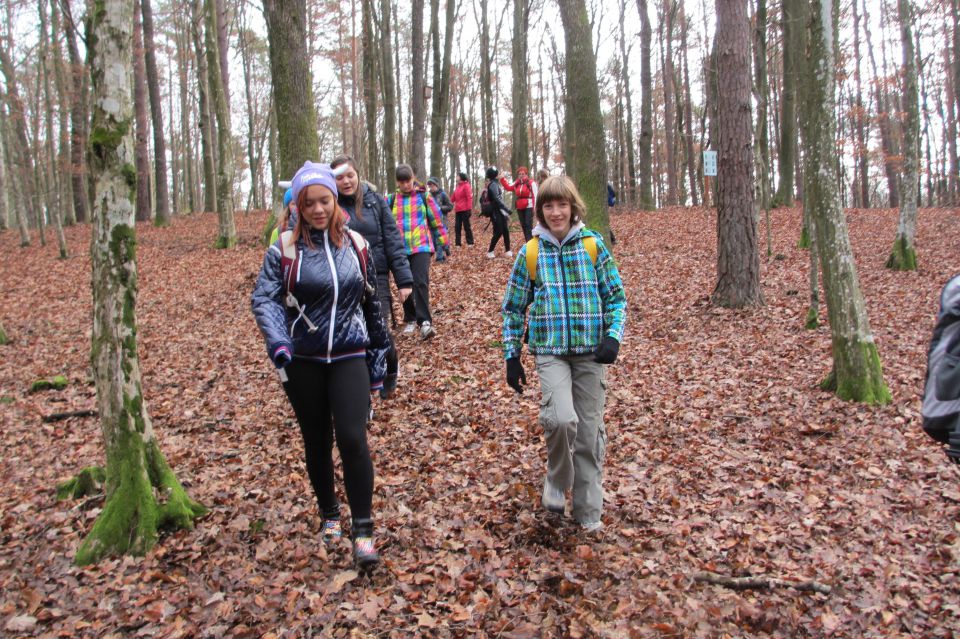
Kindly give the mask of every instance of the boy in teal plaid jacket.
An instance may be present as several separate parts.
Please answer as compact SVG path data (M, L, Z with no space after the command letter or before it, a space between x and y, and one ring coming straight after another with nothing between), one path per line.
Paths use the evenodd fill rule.
M520 394L526 381L520 358L526 314L529 308L528 348L535 357L542 393L540 422L544 430L548 454L547 469L541 502L548 511L564 513L567 490L572 490L572 515L587 532L601 528L603 464L607 439L603 423L606 365L615 362L624 331L626 308L625 290L613 259L600 235L584 227L585 206L571 179L555 175L541 184L534 212L538 223L533 232L537 253L533 274L528 267L529 243L519 251L508 283L502 307L507 383Z

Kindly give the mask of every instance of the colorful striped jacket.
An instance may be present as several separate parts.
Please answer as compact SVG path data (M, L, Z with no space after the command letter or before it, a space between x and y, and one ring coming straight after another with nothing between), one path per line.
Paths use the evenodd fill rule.
M532 232L539 242L536 271L537 282L531 281L526 262L526 244L518 252L507 286L502 306L504 352L507 359L520 355L524 331L524 318L530 306L528 348L533 354L572 355L593 353L599 346L604 336L610 336L622 343L626 316L626 295L615 262L604 244L601 236L578 222L561 243L545 228L539 225ZM583 245L582 238L588 235L596 237L597 257L595 265Z
M388 197L388 204L395 219L399 230L404 239L408 255L425 252L430 253L436 252L431 235L431 229L436 230L441 246L448 246L448 239L447 232L442 222L440 211L435 201L428 194L415 191L409 195L398 192Z

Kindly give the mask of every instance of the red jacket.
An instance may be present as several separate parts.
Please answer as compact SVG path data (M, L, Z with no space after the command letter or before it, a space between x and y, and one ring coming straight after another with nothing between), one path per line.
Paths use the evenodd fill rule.
M532 188L533 183L530 178L518 179L512 184L508 183L505 178L501 177L500 180L502 186L507 190L515 193L517 210L520 210L532 207L534 194Z
M473 207L473 198L472 187L469 181L460 181L453 192L452 197L455 212L467 211L471 211Z

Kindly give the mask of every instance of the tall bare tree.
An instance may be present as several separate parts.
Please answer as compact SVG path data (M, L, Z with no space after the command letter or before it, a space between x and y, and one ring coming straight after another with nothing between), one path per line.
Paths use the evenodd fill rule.
M800 11L799 3L806 0L782 0L781 7L782 57L783 62L782 77L783 81L781 103L780 126L780 139L778 147L778 187L772 201L773 207L792 206L794 199L794 183L798 134L797 130L796 97L799 70L797 59L801 54L798 44L798 35L803 26L797 17Z
M425 96L424 59L428 44L424 38L423 24L424 12L424 0L410 0L411 32L411 45L410 49L412 85L411 90L411 123L408 135L410 152L410 163L418 176L424 176L426 168L425 162L424 127L426 108Z
M750 28L747 13L747 0L716 0L718 69L718 180L717 233L718 237L717 282L711 301L718 306L741 308L764 303L759 277L760 273L756 223L756 203L754 196L753 130L751 120L751 77Z
M89 83L86 65L80 56L78 44L78 32L69 2L58 3L62 9L65 27L67 49L71 70L70 74L72 86L70 116L71 141L70 156L71 160L70 173L72 184L73 202L75 217L78 222L87 222L89 217L90 197L86 164L87 127L89 109L88 104Z
M382 187L384 183L382 180L383 172L380 166L379 148L383 142L378 138L377 126L378 96L379 48L376 41L373 12L375 11L373 0L361 0L362 28L362 74L363 96L366 130L367 167L366 174L373 183Z
M638 8L641 22L641 116L639 142L638 167L640 186L640 206L647 211L657 208L653 193L652 180L653 173L652 160L653 123L652 116L652 77L651 66L652 32L649 17L647 0L637 0Z
M514 171L520 166L529 165L528 106L529 102L528 83L528 34L530 19L530 0L514 0L512 50L512 141L511 164Z
M216 244L217 248L230 248L236 244L237 234L234 218L235 209L233 188L234 170L231 118L227 93L220 67L219 45L217 39L219 18L216 8L216 0L205 0L206 46L211 94L217 123L217 144L218 152L217 175L217 195L218 233Z
M903 66L902 78L903 82L902 95L904 116L903 127L903 169L902 192L898 229L891 253L886 264L888 268L899 270L914 270L918 267L914 239L916 233L920 146L919 97L914 41L912 30L913 10L910 0L898 0L898 14L900 25Z
M836 165L835 120L835 86L833 24L833 3L816 0L804 0L810 12L807 53L803 69L803 87L805 179L806 185L805 201L809 203L818 245L832 341L833 370L823 383L824 388L835 391L840 398L869 403L886 403L892 398L883 380L881 362L869 324L865 303L860 287L845 218L840 202L837 181L819 176L832 176Z
M144 57L147 87L149 96L153 135L154 153L154 167L155 223L161 227L170 223L170 210L168 189L166 150L162 106L155 46L153 15L151 0L139 0L143 31Z
M26 222L30 212L37 210L34 194L33 175L34 171L33 160L28 139L26 124L26 115L19 92L19 84L15 68L11 57L13 52L12 39L9 33L11 27L10 4L7 8L8 13L7 17L8 33L0 47L0 65L6 81L5 99L7 106L7 123L13 134L6 140L12 159L10 166L14 167L13 175L21 197L11 203L17 211L18 218L21 222L21 247L30 246L30 237Z
M380 25L381 37L380 44L383 54L381 59L380 72L381 83L383 88L383 108L384 112L383 135L385 191L390 193L395 187L395 175L394 170L397 163L396 147L397 141L397 95L394 74L393 50L391 30L391 0L381 0Z
M137 348L136 302L137 284L133 199L134 193L128 170L133 160L131 133L132 109L131 96L133 5L125 0L101 0L102 11L94 12L88 43L93 89L90 166L94 184L94 226L91 246L93 318L91 361L94 374L101 427L106 454L105 502L96 522L77 552L76 563L87 564L113 553L143 554L155 544L160 527L193 528L193 520L206 510L189 498L162 454L143 398Z
M437 176L443 174L443 144L446 136L450 107L451 81L451 63L455 22L459 4L458 0L447 0L445 12L443 50L441 59L439 47L439 33L434 34L434 88L431 121L431 162L430 174ZM433 0L434 6L434 11L438 11L438 0Z
M213 118L211 108L209 72L204 37L204 0L190 0L192 8L191 33L194 46L197 76L198 118L198 126L201 139L201 152L203 176L204 211L215 211L217 206L216 168Z
M558 0L564 32L566 59L566 109L564 126L566 171L577 185L586 205L587 213L586 225L610 239L609 218L606 200L607 168L606 163L605 137L600 101L592 32L584 0Z
M136 199L135 217L137 221L148 221L152 219L150 172L150 164L148 147L149 127L147 112L147 95L143 44L142 37L142 25L140 19L139 0L134 0L133 63L135 139Z

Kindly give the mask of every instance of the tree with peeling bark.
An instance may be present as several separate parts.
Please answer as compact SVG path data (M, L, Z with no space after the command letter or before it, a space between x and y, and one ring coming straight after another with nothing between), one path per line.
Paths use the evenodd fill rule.
M845 218L840 202L835 172L837 153L835 142L835 97L833 4L825 0L805 0L810 11L808 42L803 69L804 130L803 141L806 160L805 185L805 202L809 202L818 247L832 341L833 369L822 384L823 388L834 391L840 398L867 403L887 403L892 398L883 379L880 357L869 325L865 302L860 287Z
M133 198L136 178L133 166L131 81L132 58L133 4L122 0L101 0L102 10L94 12L88 41L93 91L92 118L89 159L94 191L93 228L91 247L93 310L91 357L106 455L104 507L76 555L77 564L91 564L110 554L145 554L156 542L160 527L192 528L194 519L206 512L204 507L189 498L161 451L143 399L137 349L136 299L137 287Z
M718 108L718 178L717 235L718 239L717 282L712 295L712 303L722 307L740 308L764 304L760 281L754 182L753 132L751 121L751 103L752 91L750 49L750 28L747 12L747 0L716 0L717 26Z
M918 104L919 99L915 51L912 30L913 9L909 0L898 0L898 10L900 25L903 62L903 79L902 98L904 115L903 126L903 176L898 229L891 253L886 264L887 268L895 270L916 270L917 260L914 244L917 216L919 147L920 141L919 109Z
M592 32L584 0L558 0L564 33L566 57L566 106L564 130L566 171L576 184L586 206L587 214L585 222L591 229L603 234L609 247L610 243L609 214L607 204L607 171L603 119L601 110Z

